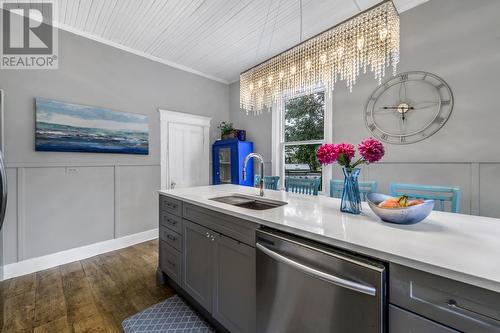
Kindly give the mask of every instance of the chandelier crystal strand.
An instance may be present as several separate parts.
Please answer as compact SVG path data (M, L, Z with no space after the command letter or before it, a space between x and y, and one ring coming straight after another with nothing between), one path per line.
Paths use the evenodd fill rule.
M360 73L373 72L374 77L380 85L385 74L386 67L392 66L392 74L395 75L399 61L399 16L392 2L388 1L383 3L292 48L240 74L240 107L248 113L260 114L265 110L270 111L274 103L281 105L284 96L293 98L305 93L311 93L321 87L327 88L330 94L338 80L344 81L351 92Z

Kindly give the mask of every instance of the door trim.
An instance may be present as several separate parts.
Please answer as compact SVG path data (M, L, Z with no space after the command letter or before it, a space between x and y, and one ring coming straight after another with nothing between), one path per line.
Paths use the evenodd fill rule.
M205 162L208 171L210 166L209 161L210 141L209 134L211 117L197 115L162 109L158 109L160 116L160 159L161 179L160 186L161 190L169 189L171 182L168 165L169 157L168 144L169 126L171 123L193 125L203 127L204 139L203 159ZM210 176L207 180L209 182Z

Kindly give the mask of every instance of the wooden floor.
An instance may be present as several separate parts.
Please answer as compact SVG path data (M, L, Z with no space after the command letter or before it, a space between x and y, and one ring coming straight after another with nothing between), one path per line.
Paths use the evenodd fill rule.
M4 281L5 307L3 332L48 332L52 333L77 332L122 332L121 323L125 318L173 295L174 291L166 286L157 285L155 275L158 257L158 241L150 241L120 250L28 275Z

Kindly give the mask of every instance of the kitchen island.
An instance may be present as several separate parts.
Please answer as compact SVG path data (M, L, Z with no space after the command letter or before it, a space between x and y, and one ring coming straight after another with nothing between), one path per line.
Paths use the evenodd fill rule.
M362 215L351 215L340 212L340 200L322 196L308 196L278 191L266 191L264 199L282 201L288 204L267 210L253 210L211 200L216 197L238 194L247 195L258 195L258 189L233 185L219 185L160 191L160 223L165 221L167 250L174 247L178 250L168 252L170 264L178 264L178 269L160 269L169 277L174 276L174 281L199 303L230 331L253 332L255 327L251 322L252 315L241 320L248 320L247 324L239 327L236 319L227 320L230 316L212 311L212 297L196 297L198 292L186 285L185 266L187 245L185 227L192 228L204 227L208 238L214 240L214 234L226 236L228 240L235 240L248 265L240 267L241 277L251 287L244 290L242 296L249 297L255 290L255 282L251 276L255 269L255 230L266 227L326 245L379 260L387 264L389 274L387 289L390 303L398 307L390 310L394 314L408 310L404 315L393 316L398 320L389 319L392 327L418 321L415 327L426 327L425 332L454 332L449 327L465 332L477 331L476 323L483 320L480 330L486 332L500 332L500 232L500 223L498 219L433 211L430 216L419 224L406 226L383 223L364 203ZM427 318L445 325L432 326L434 322L426 324ZM457 298L465 303L467 307L456 306ZM166 220L176 221L177 232ZM252 312L254 305L251 301L245 311ZM231 219L235 220L236 231L231 228ZM208 214L211 218L203 218L204 213ZM393 328L389 328L391 332L398 332Z

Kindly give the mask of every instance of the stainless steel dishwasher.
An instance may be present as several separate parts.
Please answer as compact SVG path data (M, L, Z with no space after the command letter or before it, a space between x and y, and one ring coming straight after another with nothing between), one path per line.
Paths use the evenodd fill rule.
M257 230L257 333L291 333L296 332L305 333L309 332L320 333L324 332L345 333L386 332L386 304L385 267L382 263L340 251L276 231L275 230Z

